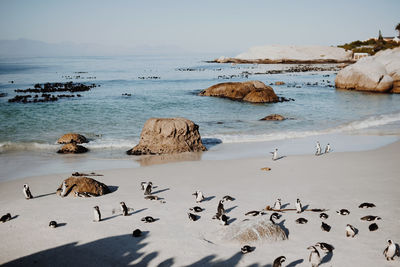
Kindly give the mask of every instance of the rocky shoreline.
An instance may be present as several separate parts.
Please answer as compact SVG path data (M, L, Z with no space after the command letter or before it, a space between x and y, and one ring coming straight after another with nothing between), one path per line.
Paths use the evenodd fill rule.
M342 64L340 63L351 64L357 62L353 60L346 60L324 59L316 59L308 60L286 59L246 59L232 58L228 57L230 58L220 58L209 61L205 61L208 63L222 63L245 64Z

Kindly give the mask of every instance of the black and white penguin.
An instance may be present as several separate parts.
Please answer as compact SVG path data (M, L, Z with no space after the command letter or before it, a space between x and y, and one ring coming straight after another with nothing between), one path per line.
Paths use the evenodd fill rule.
M373 223L369 225L369 229L370 231L374 231L378 230L379 227L378 226L376 223Z
M224 201L233 201L236 199L228 195L225 196L221 199Z
M143 221L146 223L151 223L156 221L156 219L154 219L154 218L150 216L145 216L147 217L144 217L140 220Z
M387 240L388 244L388 245L385 249L383 253L387 260L387 261L392 260L394 260L394 257L399 254L398 250L395 243L391 240Z
M319 142L320 141L317 141L316 148L315 156L316 155L318 155L316 156L321 155L321 146Z
M329 215L325 213L321 213L320 216L320 218L325 220L326 219L330 216Z
M370 221L381 220L381 217L377 216L367 215L368 216L363 216L365 217L360 218L361 220Z
M65 197L66 196L68 187L65 181L63 181L61 189L60 197L61 195L61 197Z
M92 196L92 195L87 192L75 192L74 195L75 193L75 197L79 197L88 198Z
M334 249L335 248L331 245L327 243L321 242L319 242L314 245L317 247L318 247L326 253L332 253Z
M250 245L246 245L242 247L241 250L242 254L246 254L253 251L255 249L249 246Z
M277 152L278 154L278 149L277 148L273 151L275 152L270 152L272 155L272 160L274 160L274 161L278 159L278 155Z
M144 192L144 195L151 195L152 187L153 183L152 185L152 182L148 182L146 185Z
M344 215L349 215L350 213L350 211L346 209L341 209L335 212L339 213L337 214Z
M366 202L362 203L359 205L359 208L371 208L376 207L375 204Z
M295 223L296 222L298 224L305 224L309 221L306 219L301 217L301 218L296 219Z
M101 220L101 215L100 210L98 206L95 206L93 207L94 211L94 221L96 222L100 222Z
M251 216L264 215L265 213L261 211L257 211L253 210L254 211L250 211L246 213L245 212L245 216Z
M355 227L349 224L347 224L346 229L346 237L352 237L352 238L356 235L357 231Z
M149 196L145 196L144 199L151 200L158 200L158 196L154 195L147 195Z
M128 209L125 203L126 202L120 202L120 206L123 216L127 216L128 214Z
M189 209L190 210L196 212L202 212L203 210L204 209L198 206L196 206Z
M133 237L140 237L142 235L142 231L139 229L135 229L132 234Z
M188 217L190 219L188 220L195 221L198 219L198 216L194 214L190 213L188 213Z
M147 182L141 182L141 190L145 190L145 189L147 186Z
M220 200L218 205L217 208L217 216L220 216L226 213L224 208L223 201L224 200Z
M303 210L303 209L302 205L299 199L297 199L296 204L295 203L297 213L301 213Z
M273 266L271 267L282 267L282 263L284 263L286 259L286 257L285 256L281 256L277 258L276 258L273 263Z
M33 197L30 191L29 185L28 184L24 184L23 187L23 192L26 199L32 199Z
M11 215L12 214L8 213L4 215L0 218L0 220L3 224L4 223L7 221L11 220Z
M323 222L322 221L321 228L322 230L328 232L331 230L331 226Z
M202 192L198 190L196 192L191 195L195 195L196 197L196 202L199 203L204 200L204 196Z
M219 221L220 219L220 224L225 226L228 225L228 217L224 214L220 216Z
M282 209L281 208L281 199L278 198L275 202L273 208L273 209L278 210Z
M310 262L312 267L316 267L320 265L321 261L320 255L318 251L314 246L311 246L306 249L310 250L309 261Z
M54 228L56 228L58 226L56 221L50 221L49 223L49 227Z
M275 213L272 213L270 217L270 221L274 224L276 224L275 220L277 220L281 217L280 216L278 213L274 212Z
M325 153L329 153L331 151L331 147L329 143L328 143L325 148Z

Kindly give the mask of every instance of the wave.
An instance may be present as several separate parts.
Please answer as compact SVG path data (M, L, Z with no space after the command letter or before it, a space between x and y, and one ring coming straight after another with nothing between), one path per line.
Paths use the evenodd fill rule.
M39 150L46 151L56 150L59 146L60 145L44 143L30 142L2 142L4 143L0 143L0 153L16 151L22 151Z

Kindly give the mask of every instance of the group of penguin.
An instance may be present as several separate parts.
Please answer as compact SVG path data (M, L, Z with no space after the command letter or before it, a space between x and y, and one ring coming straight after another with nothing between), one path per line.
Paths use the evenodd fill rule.
M319 141L317 141L316 148L316 150L315 155L318 156L323 154L322 151L322 149ZM278 150L276 147L275 150L273 152L269 152L272 154L272 160L276 161L277 160L279 159L278 154ZM324 153L326 154L330 152L331 152L331 147L329 143L325 146L325 148Z
M314 245L307 248L310 252L309 259L311 266L318 266L321 262L321 257L317 247L327 254L333 253L334 247L327 243L319 242ZM224 206L224 202L229 201L235 201L233 197L226 195L219 201L216 214L211 218L218 220L221 225L228 225L228 219ZM383 253L387 260L394 260L394 258L399 252L395 242L388 240L388 244ZM286 211L282 210L281 199L277 198L271 210L268 205L266 209L274 211L270 217L271 223L275 224L275 220L280 219L281 215L277 212ZM141 182L141 189L144 191L145 199L158 200L158 196L152 195L153 182ZM189 220L195 221L199 218L195 213L204 211L199 205L189 208L188 216ZM347 224L345 229L347 237L354 237L358 231L354 226ZM120 208L123 216L128 216L133 209L126 206L125 202L120 202ZM26 199L32 199L33 197L28 184L23 184L23 192ZM102 221L100 207L93 207L94 215L94 221L98 222ZM273 267L280 267L286 259L285 255L274 259ZM194 194L196 203L200 203L205 199L204 194L198 190ZM247 216L252 216L265 215L264 210L260 211L253 210L244 214ZM378 216L368 215L360 219L369 222L382 219ZM297 214L304 211L301 201L297 198L295 205ZM241 252L244 254L251 252L256 248L246 245L241 248ZM150 216L146 216L140 220L146 223L151 223L158 220ZM0 218L1 223L11 220L11 214L7 213ZM372 203L361 203L358 208L372 208L376 206ZM309 211L321 211L320 218L325 220L330 216L319 209L312 209ZM328 232L331 230L331 226L322 221L321 229ZM143 232L139 229L135 229L132 234L133 237L140 237ZM341 209L336 212L344 216L349 215L350 211L346 209ZM304 224L309 221L304 218L297 218L296 223L300 224ZM378 229L377 223L374 223L369 226L369 231L374 231ZM58 226L56 221L50 221L49 227L54 228Z

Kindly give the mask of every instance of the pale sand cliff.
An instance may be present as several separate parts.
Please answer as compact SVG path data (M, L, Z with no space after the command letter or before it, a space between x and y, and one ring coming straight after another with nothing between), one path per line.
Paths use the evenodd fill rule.
M119 187L113 193L97 198L62 198L52 193L69 174L44 176L4 182L0 183L0 215L10 212L14 219L0 225L0 264L12 265L63 266L88 266L109 265L118 266L132 264L155 266L213 265L240 266L270 266L275 258L285 254L287 266L309 266L307 247L320 241L332 244L335 248L333 255L326 255L320 251L325 266L399 266L400 259L396 257L394 262L387 262L382 254L388 238L400 243L400 167L399 160L400 142L376 150L361 152L333 152L322 156L306 155L289 156L277 161L272 161L267 149L264 157L239 160L182 162L129 169L102 171L103 177L94 177L108 185ZM288 208L293 207L297 197L309 208L326 208L330 217L326 221L333 229L328 233L320 230L321 220L318 213L304 212L299 215L293 212L285 212L280 220L289 231L288 240L276 242L258 242L251 244L256 247L254 252L244 255L240 253L241 244L222 240L223 233L231 226L222 226L211 218L215 213L219 199L228 194L235 197L236 201L224 203L230 218L230 225L234 225L246 218L243 214L251 210L259 210L268 205L272 205L278 196ZM205 209L197 222L189 221L187 214L189 208L196 205L192 192L201 189L209 200L199 204ZM139 182L152 180L157 187L153 191L167 203L145 200ZM378 221L379 229L373 233L368 230L369 223L359 220L364 215L377 215L383 218ZM119 201L123 201L134 210L129 217L120 216ZM345 227L348 222L360 230L354 238L346 238ZM92 208L95 204L100 207L104 221L94 223ZM35 198L25 201L22 192L23 183L28 183ZM374 202L377 208L359 209L358 205L363 202ZM148 215L160 219L147 225L139 219ZM134 238L130 235L137 227L146 233L142 238ZM334 211L346 207L351 213L347 216L340 216ZM53 229L48 227L50 219L66 225ZM308 218L308 223L304 225L295 224L295 219L300 217ZM273 168L269 172L261 171L262 166ZM117 209L117 214L112 214L113 209Z

